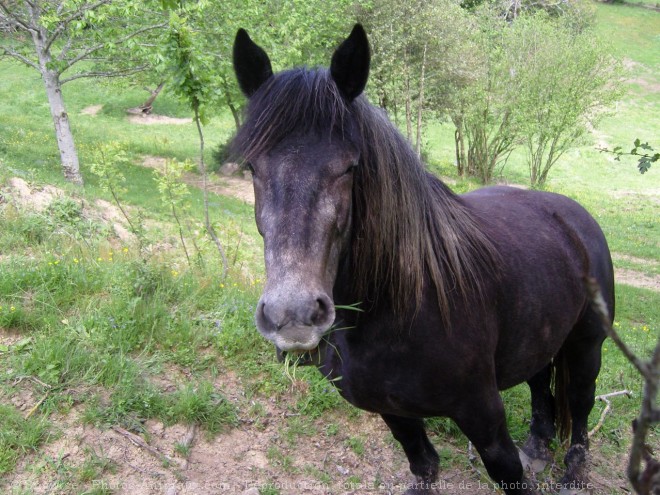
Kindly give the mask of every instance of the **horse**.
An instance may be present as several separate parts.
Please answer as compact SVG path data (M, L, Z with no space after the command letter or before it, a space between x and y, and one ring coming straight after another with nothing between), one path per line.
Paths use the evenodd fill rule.
M566 470L558 485L564 494L589 492L587 419L592 407L605 332L586 292L583 279L588 276L598 281L611 316L614 312L614 278L610 253L603 232L589 213L575 201L558 194L495 185L457 196L426 168L383 110L370 104L363 93L369 76L371 50L365 29L358 23L333 53L329 69L300 67L274 74L268 55L240 28L233 44L233 62L238 84L248 101L244 122L231 144L253 175L256 226L264 241L266 281L255 312L256 329L282 353L305 355L352 405L380 415L406 453L413 479L405 494L431 494L438 488L439 458L425 431L424 417L450 417L476 448L490 477L508 495L538 492L521 459L534 466L552 459L550 443L558 434L571 439L564 459ZM531 429L520 453L507 430L501 391L526 381L531 392Z

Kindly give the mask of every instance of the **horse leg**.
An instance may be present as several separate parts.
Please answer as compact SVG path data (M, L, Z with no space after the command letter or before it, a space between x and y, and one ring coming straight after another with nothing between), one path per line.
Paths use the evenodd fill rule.
M525 478L523 467L516 447L507 430L504 406L497 389L489 393L476 396L480 401L469 401L453 419L476 448L489 475L503 490L508 495L532 495L536 493L534 484Z
M600 370L601 360L601 347L605 335L599 320L593 311L589 309L581 321L575 328L563 346L569 377L568 389L567 391L572 423L571 430L571 443L564 460L566 467L566 471L561 481L562 486L561 495L570 495L589 492L588 466L589 462L588 450L589 446L588 435L588 417L593 407L595 400L596 379Z
M423 420L386 414L381 414L382 418L390 429L394 437L402 446L409 462L410 470L416 478L416 481L404 495L425 494L433 493L431 486L437 481L438 472L439 456L427 436Z
M532 415L530 427L530 433L520 453L521 460L524 468L534 473L541 472L553 458L549 446L550 442L556 436L554 398L550 389L552 374L552 366L550 363L527 382L531 393Z

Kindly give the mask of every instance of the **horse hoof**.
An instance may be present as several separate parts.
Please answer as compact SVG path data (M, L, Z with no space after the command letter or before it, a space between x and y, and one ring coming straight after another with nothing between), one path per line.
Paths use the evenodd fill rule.
M525 471L529 471L536 474L542 472L545 468L547 464L547 461L543 459L534 459L529 456L522 450L518 449L519 457Z

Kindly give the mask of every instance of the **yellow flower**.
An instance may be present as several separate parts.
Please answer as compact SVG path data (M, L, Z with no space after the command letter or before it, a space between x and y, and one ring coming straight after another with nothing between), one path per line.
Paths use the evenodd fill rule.
M173 277L176 277L178 274L179 273L175 270L171 270L171 273Z
M100 262L104 260L103 259L102 257L98 257L97 260L98 261Z
M221 283L219 284L220 288L224 288L225 287L223 283Z
M55 265L59 264L59 260L55 260L53 264Z
M73 259L74 263L79 263L79 260L76 258Z
M121 250L125 253L126 253L130 250L126 247L125 247Z
M11 306L10 308L10 312L11 310L12 312L16 310L17 309L13 306Z

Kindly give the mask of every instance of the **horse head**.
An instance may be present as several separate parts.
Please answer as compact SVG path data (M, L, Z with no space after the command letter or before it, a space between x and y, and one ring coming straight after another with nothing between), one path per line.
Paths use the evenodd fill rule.
M299 69L273 74L269 57L242 29L237 32L233 50L233 62L239 85L249 100L246 120L234 143L252 171L255 196L255 216L258 229L263 238L267 280L256 310L256 325L261 334L283 351L304 351L316 348L335 320L333 290L340 260L347 250L351 233L354 173L360 162L359 148L350 137L357 131L346 117L354 100L360 96L367 82L370 59L370 49L364 28L357 24L350 35L333 53L330 71Z

